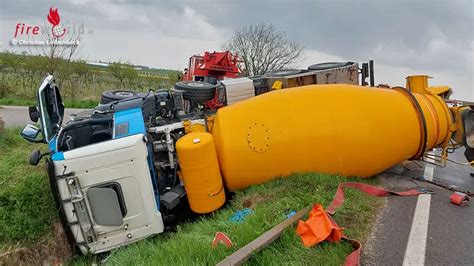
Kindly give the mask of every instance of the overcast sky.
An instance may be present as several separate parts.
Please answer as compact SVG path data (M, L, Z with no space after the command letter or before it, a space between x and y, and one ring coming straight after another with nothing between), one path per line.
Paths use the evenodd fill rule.
M0 0L1 49L12 49L10 43L15 31L15 24L20 23L43 26L48 24L46 17L51 6L58 8L62 24L73 25L83 24L86 30L93 30L93 34L84 34L80 56L88 61L115 61L120 60L159 68L184 69L190 55L219 49L235 30L245 25L262 22L273 24L277 30L286 32L287 37L298 42L304 47L305 57L297 66L304 68L311 64L326 61L351 60L360 62L375 59L376 83L388 83L393 86L404 85L404 77L409 74L427 74L435 78L430 81L432 85L448 85L452 87L457 98L474 100L473 64L474 58L474 1L435 0L425 1L418 0L400 1L369 0L355 1L330 0L324 1L300 1L292 0L264 1L228 0L212 1L94 0L31 1L15 0Z

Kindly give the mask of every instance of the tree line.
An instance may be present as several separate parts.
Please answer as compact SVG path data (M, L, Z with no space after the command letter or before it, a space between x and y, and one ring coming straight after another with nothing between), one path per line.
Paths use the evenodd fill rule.
M130 89L141 91L156 90L162 88L170 88L179 79L180 71L161 69L138 69L132 64L125 62L114 62L105 67L87 64L84 60L69 60L61 58L55 58L53 63L48 56L21 54L6 51L0 53L0 98L18 98L33 99L35 96L35 91L44 76L48 74L53 74L65 97L73 100L80 99L97 99L104 90L117 89Z

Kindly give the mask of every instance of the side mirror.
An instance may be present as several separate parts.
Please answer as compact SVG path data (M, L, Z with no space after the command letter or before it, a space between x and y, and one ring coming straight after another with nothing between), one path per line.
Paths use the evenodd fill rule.
M39 143L43 142L43 139L38 139L38 136L41 131L41 130L36 127L32 125L26 125L23 129L21 133L21 136L28 141L35 143Z
M38 120L40 116L40 113L36 106L30 106L29 109L29 116L31 121L36 123Z
M39 162L41 158L41 154L39 150L35 150L30 154L29 163L30 165L34 165L34 166L38 165Z
M34 150L30 155L29 162L29 164L34 166L38 165L39 161L46 155L48 155L51 153L47 153L41 154L42 153L38 150Z

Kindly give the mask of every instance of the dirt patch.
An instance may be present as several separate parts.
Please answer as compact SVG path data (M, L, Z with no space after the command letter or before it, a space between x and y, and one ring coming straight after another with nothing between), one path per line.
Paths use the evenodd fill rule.
M55 222L52 226L52 235L46 239L39 242L30 247L13 247L0 255L0 265L42 265L58 265L62 264L73 255L72 249L71 249L61 224L59 222Z
M273 193L265 193L263 194L257 193L243 197L242 200L242 206L245 208L251 208L257 204L261 202L266 201L273 198L276 194L276 192L271 192Z

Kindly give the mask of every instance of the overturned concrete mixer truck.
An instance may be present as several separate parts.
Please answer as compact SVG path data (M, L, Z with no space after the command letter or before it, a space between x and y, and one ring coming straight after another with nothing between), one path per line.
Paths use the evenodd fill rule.
M52 191L65 230L71 243L83 253L101 253L162 232L175 222L175 215L187 208L198 214L210 213L220 208L226 202L226 193L297 172L318 172L348 176L369 177L405 160L421 158L425 152L437 147L466 146L468 160L473 161L471 150L474 146L474 113L469 106L448 106L446 102L451 90L445 86L429 87L427 76L409 76L405 87L372 87L365 83L366 69L359 69L358 64L349 62L324 64L305 70L277 71L261 77L225 79L215 84L193 81L178 82L173 90L162 90L145 94L116 94L124 99L105 99L93 110L73 116L70 121L63 125L64 108L59 89L52 76L47 76L37 90L37 105L30 107L30 120L41 123L41 129L28 124L21 133L27 141L47 143L49 152L33 151L29 162L35 166L45 156ZM359 83L359 73L363 76Z

